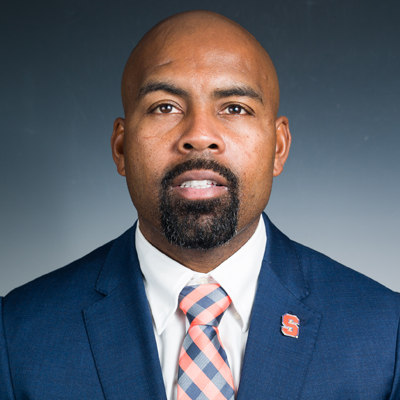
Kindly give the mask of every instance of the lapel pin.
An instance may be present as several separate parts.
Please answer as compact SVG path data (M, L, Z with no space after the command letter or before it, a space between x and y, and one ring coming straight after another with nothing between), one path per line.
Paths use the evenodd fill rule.
M289 314L285 314L283 315L282 316L282 324L281 331L283 335L295 338L298 338L299 332L299 326L300 322L299 318L295 315Z

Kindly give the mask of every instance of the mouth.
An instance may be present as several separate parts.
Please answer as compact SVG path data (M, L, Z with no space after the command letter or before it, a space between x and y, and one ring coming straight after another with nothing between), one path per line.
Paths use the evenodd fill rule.
M226 179L219 174L211 170L191 170L183 173L173 180L172 189L179 197L189 200L199 200L215 198L221 196L229 190Z

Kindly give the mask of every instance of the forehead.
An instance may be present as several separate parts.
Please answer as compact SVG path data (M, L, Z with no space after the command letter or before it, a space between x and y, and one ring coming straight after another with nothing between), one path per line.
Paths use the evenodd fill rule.
M261 47L254 44L252 40L239 31L232 29L212 29L208 28L202 32L198 30L183 35L175 31L161 30L155 34L153 40L143 43L135 58L135 65L132 71L135 78L134 86L137 90L149 80L161 78L176 81L180 81L188 86L193 85L206 90L208 85L212 89L225 83L228 85L234 82L238 84L243 83L253 86L259 91L263 92L268 91L269 82L268 77L269 68Z

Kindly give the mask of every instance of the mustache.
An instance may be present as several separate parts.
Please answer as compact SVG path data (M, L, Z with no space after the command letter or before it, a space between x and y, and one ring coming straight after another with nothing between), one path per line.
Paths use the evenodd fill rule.
M214 160L204 159L199 159L191 159L184 162L173 167L173 168L166 172L161 182L162 187L165 191L169 186L171 186L174 179L183 173L188 171L201 169L206 170L211 170L219 174L227 180L229 188L236 189L238 185L238 179L234 173L230 169L226 167Z

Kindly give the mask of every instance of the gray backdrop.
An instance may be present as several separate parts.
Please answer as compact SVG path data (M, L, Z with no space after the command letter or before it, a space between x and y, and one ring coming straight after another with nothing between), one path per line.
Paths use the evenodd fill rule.
M130 202L124 179L118 175L112 160L109 143L113 120L123 115L119 93L120 79L126 59L139 38L156 22L176 12L198 8L214 10L234 19L256 36L270 54L276 66L281 86L281 114L289 117L293 141L291 153L283 174L276 179L267 212L275 224L293 239L316 249L396 290L400 291L399 252L400 222L399 189L400 13L398 1L343 0L217 1L152 1L145 4L134 1L16 1L3 5L0 13L1 73L1 162L0 296L32 279L68 263L120 234L135 221L136 213Z

